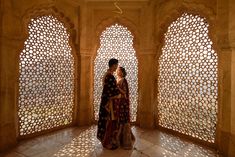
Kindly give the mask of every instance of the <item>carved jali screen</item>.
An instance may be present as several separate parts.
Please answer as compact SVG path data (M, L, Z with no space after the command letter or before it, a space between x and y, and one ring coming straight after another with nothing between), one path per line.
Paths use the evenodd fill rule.
M158 98L157 112L160 126L177 131L184 134L209 142L214 143L216 130L218 103L218 58L217 53L213 50L211 38L209 38L208 29L209 25L206 21L206 19L199 16L185 13L170 25L165 35L165 41L162 50L162 54L159 59Z
M118 24L115 24L106 28L102 33L100 37L100 46L98 50L94 63L94 111L96 121L98 118L99 107L101 98L102 90L102 79L104 75L108 68L108 62L110 58L115 58L119 60L119 66L123 66L126 70L127 74L126 78L129 84L130 104L131 120L132 122L136 120L137 107L138 99L138 62L136 57L136 53L133 46L133 36L131 32L127 29L128 28Z
M74 58L71 52L72 50L69 44L69 35L64 25L54 17L50 15L35 18L31 20L28 26L28 37L24 44L24 48L20 55L19 74L19 109L18 113L19 119L19 132L21 136L30 134L66 125L72 122L72 118L74 102Z

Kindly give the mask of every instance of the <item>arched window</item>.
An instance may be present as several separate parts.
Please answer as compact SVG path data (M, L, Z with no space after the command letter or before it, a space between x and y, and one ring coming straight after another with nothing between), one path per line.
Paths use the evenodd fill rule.
M209 26L205 19L197 15L193 15L185 13L170 25L165 35L165 43L162 49L162 54L159 59L158 99L158 106L157 106L159 117L159 125L163 127L177 131L211 143L215 143L215 138L217 118L217 108L218 104L217 100L218 94L218 57L212 46L212 42L208 35L208 28Z
M64 25L53 16L49 15L50 16L43 16L32 19L31 20L28 26L29 35L24 44L24 48L20 55L19 74L20 72L19 81L19 109L18 113L19 119L19 132L21 136L30 134L66 125L71 123L74 103L74 58L71 52L72 50L69 44L69 35Z
M100 46L98 50L97 55L94 62L94 106L95 118L97 121L98 117L99 107L101 98L102 90L102 78L108 68L108 63L109 59L113 58L117 58L119 61L119 65L124 67L127 72L126 78L129 84L130 100L130 105L131 121L135 121L136 119L137 108L138 94L138 62L136 57L136 53L133 47L133 36L127 28L119 24L115 24L106 28L102 33L100 37Z

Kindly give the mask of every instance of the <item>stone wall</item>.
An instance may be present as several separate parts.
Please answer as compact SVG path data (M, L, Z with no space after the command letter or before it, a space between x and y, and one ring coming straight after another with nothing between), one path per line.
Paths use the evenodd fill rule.
M64 22L71 35L71 45L73 49L72 51L74 55L76 62L76 66L80 67L78 63L79 57L76 48L79 43L78 37L79 37L78 25L79 19L78 17L79 13L79 7L72 4L67 4L62 1L57 4L52 1L9 1L1 0L1 48L1 55L0 70L1 74L0 87L1 91L0 96L1 103L0 108L0 151L8 149L16 144L18 140L18 117L17 112L18 108L19 70L19 56L22 50L23 50L24 42L27 38L27 26L30 19L41 15L48 14L52 14L59 18L60 20ZM76 91L75 102L76 102L75 109L79 111L77 103L80 98L79 91ZM78 68L74 68L77 70L75 77L79 81L78 75L80 75L80 71ZM74 117L75 123L79 120L75 113ZM78 88L78 82L76 82L76 88Z
M3 0L1 4L2 6L1 13L3 13L2 20L1 47L1 93L0 97L1 102L0 111L1 120L0 125L0 151L5 150L15 145L18 141L18 118L17 113L18 99L19 55L23 48L24 42L27 38L27 26L30 19L40 15L53 14L67 25L70 31L73 49L76 60L76 94L74 124L80 126L94 124L93 109L93 70L94 60L99 43L99 36L106 26L118 21L129 28L134 34L134 44L139 62L139 101L138 114L136 123L143 127L154 128L153 105L153 88L151 88L153 84L152 72L153 68L154 60L152 56L155 52L153 42L153 4L146 1L138 2L120 2L119 4L123 11L123 15L112 12L116 9L113 3L108 2L82 1L67 1L59 0L55 1L51 0L36 1L22 0L15 0L11 1Z
M235 1L231 0L229 2L229 16L228 20L229 24L229 40L231 47L232 52L231 66L231 105L231 123L230 121L231 127L231 134L230 138L228 156L235 156L235 21L232 19L234 19L235 11Z
M235 5L234 1L230 0L222 1L223 0L218 0L217 11L217 21L218 27L217 31L218 39L218 45L221 55L221 59L222 65L221 73L222 81L220 85L221 90L221 96L220 117L221 121L220 121L218 130L219 134L218 143L219 149L224 152L225 156L231 156L231 157L235 155L235 106L234 108L235 100L235 66L234 62L235 58L234 51L235 23L233 19L234 13Z
M204 16L207 20L210 26L209 29L209 35L213 43L213 47L217 53L219 57L219 75L218 82L219 80L218 113L217 131L216 138L216 142L215 147L217 147L220 152L226 156L234 156L235 154L234 123L235 125L234 116L235 111L234 108L235 101L234 89L235 85L234 81L235 76L234 67L234 38L235 24L232 19L234 15L234 8L235 6L233 0L222 1L224 0L212 1L197 1L191 0L193 1L176 0L178 1L159 1L156 5L155 13L156 40L156 45L157 49L156 60L161 54L161 48L163 44L163 35L170 23L178 17L184 12L195 13Z
M178 17L184 12L196 13L205 16L210 25L209 35L213 42L213 46L219 56L219 108L216 146L227 156L234 156L235 140L235 57L234 51L235 41L235 23L233 19L235 7L233 0L219 0L215 1L207 0L171 0L167 1L163 0L130 1L124 0L118 3L123 12L122 14L114 13L115 7L113 3L108 1L82 0L72 0L68 1L60 0L0 0L0 41L0 91L0 151L6 150L18 143L18 124L17 113L18 97L19 55L23 47L24 42L27 38L27 26L29 19L38 15L47 14L52 13L64 22L70 31L73 50L76 60L76 86L75 112L73 125L82 126L94 123L93 110L93 70L94 62L99 44L99 35L106 27L116 22L118 22L128 27L134 36L134 45L139 63L138 72L139 77L138 88L139 97L137 119L136 124L142 127L149 128L155 127L157 118L155 112L157 83L157 60L161 53L161 48L163 44L163 35L170 23Z

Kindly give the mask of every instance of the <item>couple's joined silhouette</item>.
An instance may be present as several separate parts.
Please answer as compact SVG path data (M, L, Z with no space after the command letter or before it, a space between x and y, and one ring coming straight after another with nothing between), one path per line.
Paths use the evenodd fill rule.
M130 123L130 109L129 92L128 83L125 77L127 74L125 68L121 67L118 67L118 60L114 58L110 59L108 64L109 68L104 75L103 80L103 89L102 93L100 106L99 111L98 128L97 133L97 137L101 142L103 146L108 149L115 149L119 147L126 149L132 149L134 139L134 135L132 133ZM117 76L116 80L113 74L116 70Z

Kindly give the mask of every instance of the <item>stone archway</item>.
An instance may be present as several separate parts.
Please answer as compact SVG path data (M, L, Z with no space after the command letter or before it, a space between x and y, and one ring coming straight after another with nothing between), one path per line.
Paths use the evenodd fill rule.
M162 53L158 60L159 64L158 71L159 75L158 80L158 102L157 109L159 124L162 127L174 130L176 131L210 143L215 143L217 123L218 107L218 56L212 46L212 42L208 34L208 28L209 26L205 18L198 15L185 13L171 24L165 34L164 33L165 39L162 49Z
M94 100L93 104L94 104L95 119L98 120L98 113L102 88L102 77L108 67L107 64L110 58L116 58L120 61L120 65L127 69L127 79L129 84L130 92L130 102L131 120L132 122L136 121L137 108L138 104L138 61L136 56L136 52L133 45L134 36L132 34L128 29L128 28L117 22L112 25L108 26L100 35L100 47L98 48L96 57L94 61Z
M19 67L19 86L18 109L19 133L20 137L31 136L34 134L38 134L49 130L53 130L70 125L74 122L74 111L76 99L75 89L77 85L75 78L77 75L76 71L77 59L72 41L70 32L72 28L62 22L64 18L60 18L60 15L55 8L50 8L43 10L35 10L23 19L26 21L30 21L27 26L28 33L26 41L24 43L24 47L20 54Z

